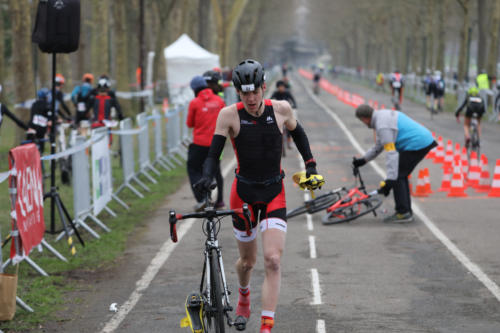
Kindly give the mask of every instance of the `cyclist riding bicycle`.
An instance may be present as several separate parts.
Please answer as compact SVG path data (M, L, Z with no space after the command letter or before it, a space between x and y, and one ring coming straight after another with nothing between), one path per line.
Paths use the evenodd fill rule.
M89 103L90 107L88 108L93 110L92 124L92 128L94 128L106 126L104 122L106 120L111 120L112 114L112 108L116 109L118 120L124 120L120 105L114 93L110 88L110 82L108 77L103 75L99 78L97 86L94 93L91 93Z
M64 120L71 121L71 113L69 109L64 100L64 94L62 90L65 80L64 76L61 74L56 74L55 81L55 85L56 89L55 94L56 98L55 105L56 115L59 117L63 118ZM52 97L49 97L49 104L50 102L50 98ZM63 112L65 113L61 112L61 107ZM51 91L50 94L51 96Z
M77 85L73 90L71 94L71 99L75 107L76 111L75 123L78 127L81 121L88 121L89 101L93 89L92 86L94 80L94 76L89 73L83 74L82 81L83 81L81 85Z
M394 99L395 96L396 91L398 95L399 106L401 106L403 101L404 82L404 78L402 74L397 69L391 74L389 83L391 88L391 94Z
M378 192L387 196L393 188L396 213L384 219L385 222L413 222L408 176L429 151L437 145L428 129L401 112L393 110L377 110L375 113L373 108L365 104L356 109L356 117L368 127L376 130L376 144L366 152L364 156L353 160L353 167L360 167L375 158L384 150L386 151L386 167L387 177Z
M31 131L27 134L27 139L30 140L39 139L37 140L43 139L46 133L48 128L51 124L51 119L52 113L50 109L49 100L50 93L49 89L45 88L41 88L37 93L37 100L32 104L31 109L31 113L30 120L28 126ZM38 146L41 156L44 151L44 142L40 140Z
M431 111L434 112L443 110L443 99L445 91L445 83L439 70L436 70L433 77L432 78L430 85L430 89L434 99L433 104Z
M459 118L462 110L467 105L465 114L464 127L465 145L467 149L470 144L470 133L469 129L471 124L471 118L476 116L477 120L477 125L478 135L480 139L481 133L481 120L482 116L486 111L483 99L479 95L479 89L474 86L469 89L463 103L459 106L455 112L457 122L460 122Z
M319 92L319 83L321 79L321 76L322 72L321 68L317 67L314 73L313 80L313 89L315 94L318 94Z
M282 134L284 126L288 129L305 163L308 178L317 176L316 163L312 155L307 137L304 130L295 118L288 102L284 101L268 100L263 98L266 87L264 71L260 63L254 60L247 59L234 68L231 79L242 101L222 109L218 117L215 131L204 167L203 177L199 184L205 191L209 189L217 166L217 162L228 135L231 139L238 161L235 178L231 189L230 204L231 208L240 208L245 201L251 208L251 234L247 235L244 217L239 215L233 217L233 227L239 250L239 258L236 264L239 283L239 297L236 312L235 327L239 330L244 330L250 314L250 279L257 255L257 230L260 221L265 268L265 274L262 293L261 333L270 333L274 323L274 316L278 301L281 276L280 264L284 246L287 227L286 218L286 202L283 181L284 173L281 168Z

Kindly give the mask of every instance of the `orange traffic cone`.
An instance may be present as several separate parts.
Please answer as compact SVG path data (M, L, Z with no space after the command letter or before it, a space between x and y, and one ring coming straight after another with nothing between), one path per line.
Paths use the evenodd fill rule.
M443 163L444 161L444 151L443 140L441 136L439 136L438 139L438 145L436 148L436 152L435 156L434 163Z
M381 104L380 109L386 109L385 105L383 104Z
M489 197L500 197L500 159L496 159L496 165L494 171L493 179L491 185L491 189L489 193L488 194Z
M450 190L451 188L451 172L450 174L449 170L443 170L443 176L441 184L441 187L436 191L442 192L446 192Z
M491 188L490 181L490 173L488 169L488 161L487 157L483 154L481 156L480 164L481 168L481 172L478 186L476 187L476 191L479 192L489 192Z
M450 197L465 197L468 195L465 193L465 189L461 168L461 160L456 158L453 169L453 174L452 178L450 191L449 191L447 196Z
M427 197L428 195L427 191L426 193L424 174L424 170L422 168L419 172L417 183L416 190L414 194L415 197Z
M425 159L433 159L435 158L436 148L438 147L435 147L432 149L426 154ZM432 135L435 140L435 132L432 132Z
M467 149L468 148L464 147L462 149L461 159L462 165L462 172L464 176L464 180L468 178L468 170L469 168L467 156Z
M431 194L434 193L431 188L429 172L428 168L425 168L424 171L424 180L425 190L427 194Z
M478 187L481 170L478 164L478 159L476 151L472 151L470 159L470 165L467 185L476 188L474 187Z
M455 143L455 146L454 155L460 155L461 153L461 148L459 143Z
M451 140L448 140L447 143L446 149L446 153L444 159L443 169L446 169L451 170L453 167L453 144Z

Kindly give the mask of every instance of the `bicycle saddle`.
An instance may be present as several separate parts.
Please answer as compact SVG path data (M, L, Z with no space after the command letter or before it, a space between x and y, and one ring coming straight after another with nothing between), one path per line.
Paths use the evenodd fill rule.
M325 182L323 176L319 174L314 174L309 176L311 177L306 177L306 172L304 171L299 171L301 172L296 172L292 177L293 181L302 189L312 190L321 189Z

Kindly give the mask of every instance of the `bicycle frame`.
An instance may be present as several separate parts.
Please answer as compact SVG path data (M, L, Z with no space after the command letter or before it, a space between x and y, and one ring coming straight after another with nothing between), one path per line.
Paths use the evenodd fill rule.
M170 233L171 238L174 243L178 241L176 228L176 224L178 220L189 218L203 218L203 226L206 237L204 255L205 257L199 291L204 304L205 312L209 314L209 318L213 318L216 322L217 320L213 313L221 314L218 310L221 305L222 315L219 319L220 320L225 316L227 321L227 325L231 327L235 324L228 313L233 310L229 300L230 291L228 290L221 250L217 239L218 229L218 217L237 214L243 214L246 222L247 232L250 233L250 212L247 204L243 204L243 207L239 209L217 211L213 206L206 207L203 212L199 212L187 214L177 214L171 209L169 213ZM222 286L221 295L215 295L212 289L212 283L211 279L212 273L219 274L219 272L211 272L211 267L215 267L220 270L220 277ZM208 203L210 202L208 195L207 196ZM216 279L216 291L218 284ZM217 264L213 261L217 259ZM215 309L212 304L216 304Z
M361 191L360 192L361 187L356 187L350 190L349 190L348 194L343 197L343 198L327 208L327 212L329 212L337 210L337 209L355 205L356 203L365 199L369 198L369 195ZM361 190L364 190L364 186L363 189Z
M232 320L229 316L228 312L232 311L229 299L229 291L227 285L222 256L222 253L218 243L216 232L215 233L216 223L211 219L207 219L206 222L207 239L205 243L205 250L204 252L205 258L200 287L200 292L203 296L204 279L206 278L206 306L209 307L212 302L212 296L210 274L211 276L210 265L210 260L214 260L217 258L211 258L211 250L216 249L217 257L221 271L221 275L224 294L224 314L228 321L228 325L232 327ZM214 310L210 308L210 312Z
M349 190L347 194L338 201L333 204L327 208L327 212L331 212L335 211L340 208L344 208L346 207L353 206L357 203L370 197L372 195L366 192L365 186L358 167L353 167L353 173L355 177L355 186ZM356 186L357 181L359 181L359 186ZM375 217L377 212L373 211Z

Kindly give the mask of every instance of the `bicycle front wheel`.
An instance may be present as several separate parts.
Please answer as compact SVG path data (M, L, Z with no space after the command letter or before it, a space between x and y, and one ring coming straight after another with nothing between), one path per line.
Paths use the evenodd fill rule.
M216 249L210 249L210 281L211 297L210 304L212 312L211 315L213 319L213 328L214 328L213 332L218 333L225 333L224 314L224 310L222 302L222 299L224 295L222 291L221 274L221 270L219 264L217 253Z
M296 208L288 212L287 213L286 217L290 218L306 213L312 214L324 209L325 209L335 202L339 200L341 197L340 191L331 191L313 199L306 201L303 205Z
M379 207L382 203L382 199L378 196L371 196L371 197L358 201L351 205L344 207L338 209L327 213L322 219L322 223L326 225L332 224L336 224L350 221L373 211Z

